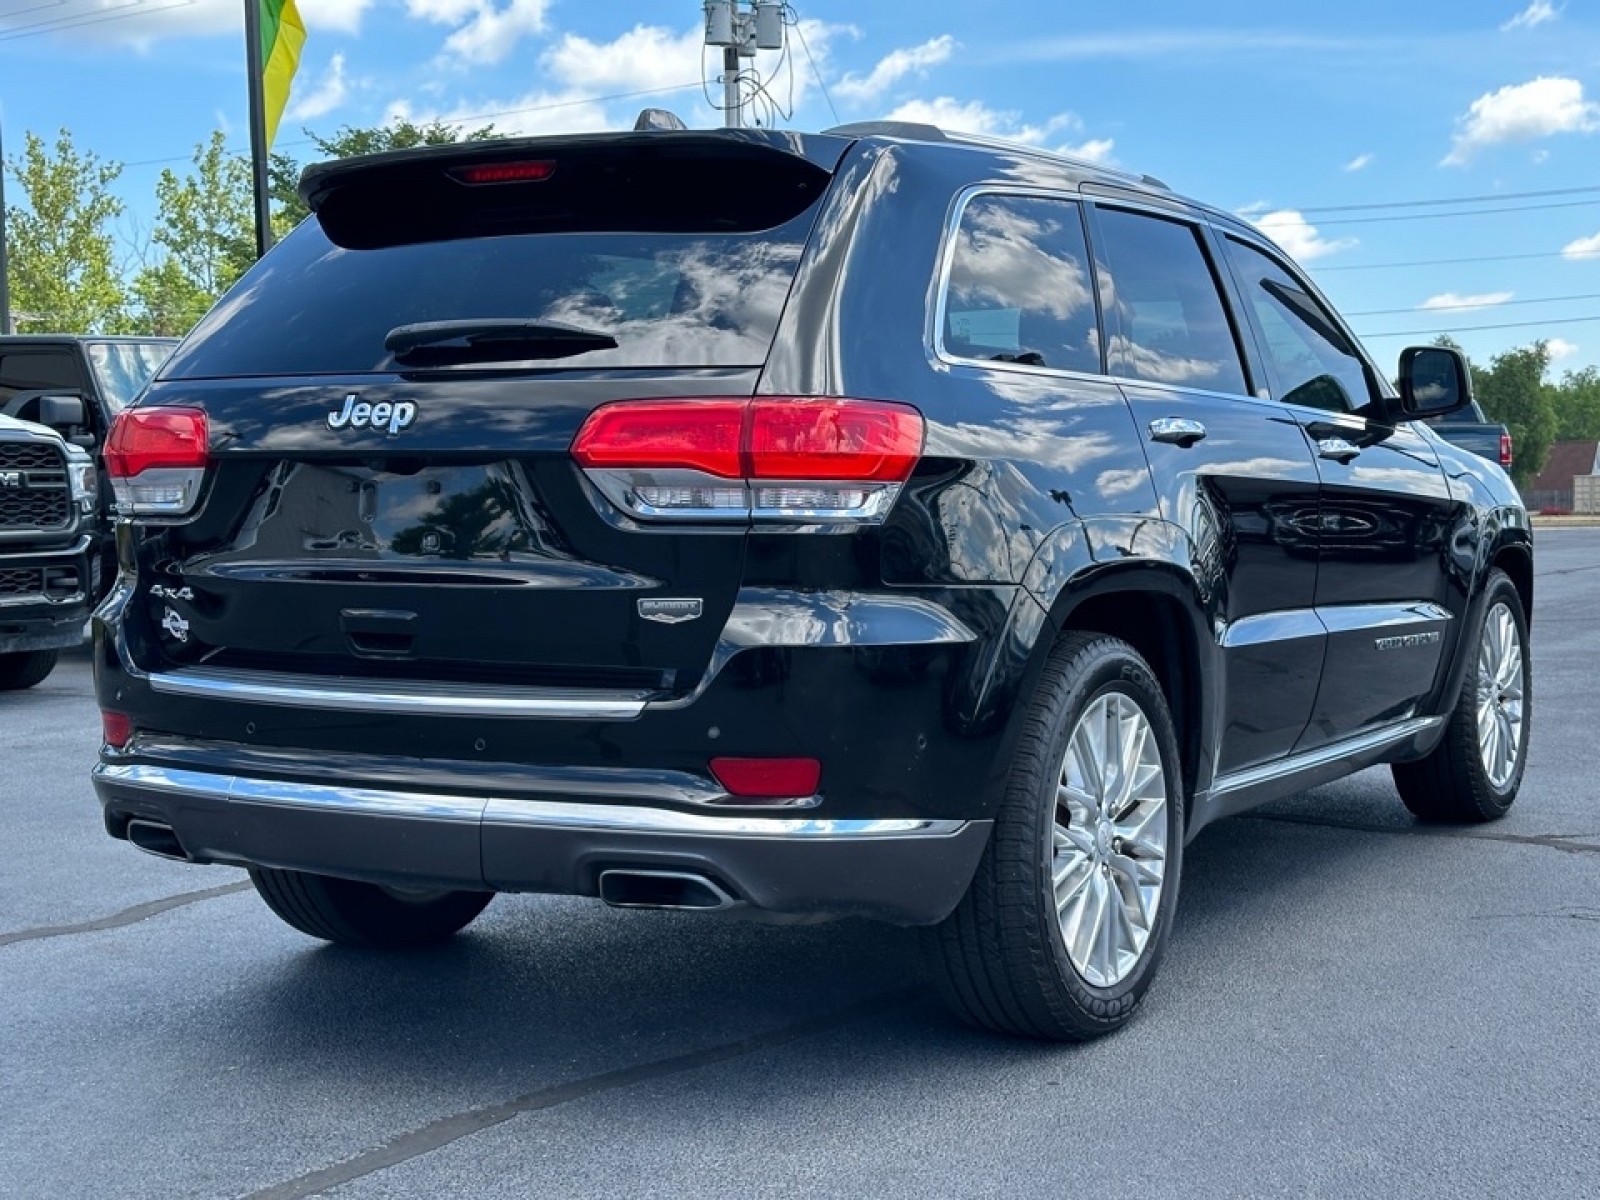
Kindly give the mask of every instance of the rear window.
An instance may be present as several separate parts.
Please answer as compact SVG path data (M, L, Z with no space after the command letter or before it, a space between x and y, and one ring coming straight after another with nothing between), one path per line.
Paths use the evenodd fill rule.
M198 326L163 369L162 379L362 373L398 370L383 343L390 329L420 322L509 319L556 322L613 337L617 346L555 359L477 363L449 369L758 366L764 364L818 206L815 199L803 212L772 228L751 232L538 232L349 248L333 244L316 219L308 220L250 272Z

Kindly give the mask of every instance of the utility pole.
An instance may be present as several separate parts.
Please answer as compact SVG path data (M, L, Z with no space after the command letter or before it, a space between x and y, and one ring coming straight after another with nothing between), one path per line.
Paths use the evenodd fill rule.
M704 0L705 26L705 45L723 49L723 69L722 74L724 125L730 128L743 128L743 102L740 89L741 59L754 59L757 50L780 50L784 46L783 3L779 0L748 0L749 8L743 6L744 0Z

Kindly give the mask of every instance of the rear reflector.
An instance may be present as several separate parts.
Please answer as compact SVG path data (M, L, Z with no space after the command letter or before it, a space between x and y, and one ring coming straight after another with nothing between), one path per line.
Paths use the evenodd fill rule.
M555 173L556 163L551 160L539 160L507 163L483 164L459 168L450 172L451 176L461 182L476 185L522 182L537 182L549 179Z
M208 459L208 423L204 411L176 406L126 409L114 419L104 448L104 462L120 511L136 515L183 515L192 508L205 475Z
M776 799L805 798L816 794L820 780L821 765L819 760L811 758L751 758L717 757L710 761L710 769L720 784L733 796L756 799Z
M752 399L687 399L624 401L599 407L586 421L571 446L575 460L607 497L631 514L648 519L750 519L808 523L881 521L920 457L924 436L924 419L911 405L849 399L764 397Z
M125 747L132 737L132 721L128 715L110 710L101 710L104 745L117 749Z

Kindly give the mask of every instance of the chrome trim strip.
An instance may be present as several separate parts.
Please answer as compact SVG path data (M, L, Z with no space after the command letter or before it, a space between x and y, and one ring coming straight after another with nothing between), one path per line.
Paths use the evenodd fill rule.
M317 678L294 674L191 667L147 676L150 687L157 692L184 697L313 709L422 716L526 717L580 720L631 720L641 715L652 691L582 693L563 689L507 688L441 683Z
M92 774L97 783L160 795L204 797L233 803L337 812L348 815L491 824L505 826L596 831L748 837L792 837L824 839L914 835L943 836L960 832L966 821L911 818L846 819L837 820L763 817L744 815L715 816L636 806L602 805L514 798L485 798L294 783L143 765L100 763Z
M1445 717L1436 716L1413 719L1270 763L1260 765L1219 778L1214 783L1209 796L1214 800L1222 796L1310 771L1348 757L1369 752L1402 742L1444 724Z
M1316 612L1330 634L1340 634L1418 624L1445 624L1453 619L1452 614L1446 609L1432 602L1416 601L1382 604L1354 604L1319 607Z

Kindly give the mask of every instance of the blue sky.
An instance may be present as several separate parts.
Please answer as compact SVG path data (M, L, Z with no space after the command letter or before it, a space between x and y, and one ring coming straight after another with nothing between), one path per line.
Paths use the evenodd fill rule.
M765 54L758 63L791 128L894 115L1026 140L1158 175L1180 191L1252 216L1307 267L1387 367L1403 346L1448 330L1479 360L1540 337L1550 339L1558 370L1600 363L1600 0L1346 0L1269 4L1214 0L1204 6L1161 0L1102 6L1021 0L1005 5L937 0L802 0L790 58ZM702 50L699 0L299 0L310 32L277 149L308 156L302 126L324 133L395 117L460 119L527 134L627 126L644 103L673 108L693 126L721 123L699 87L718 67ZM79 146L127 164L118 189L130 208L121 233L131 250L151 218L160 167L183 168L194 145L220 127L240 150L246 146L241 0L0 0L0 105L8 152L24 133L70 128Z

